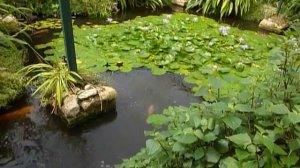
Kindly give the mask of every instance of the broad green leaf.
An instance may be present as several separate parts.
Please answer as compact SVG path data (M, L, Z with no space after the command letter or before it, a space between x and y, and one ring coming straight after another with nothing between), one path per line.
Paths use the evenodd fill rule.
M161 150L161 146L159 142L155 140L151 139L150 139L146 141L146 147L150 155L151 155Z
M281 156L280 159L282 163L288 167L294 166L297 162L298 162L299 158L295 153L290 154L292 155L286 156Z
M229 144L228 146L229 142L227 140L223 139L222 139L218 141L216 145L216 150L220 153L225 153L229 151Z
M193 155L195 160L199 160L199 159L203 158L204 154L204 150L201 148L197 148L199 149L196 149Z
M222 119L228 127L229 127L234 130L241 126L242 120L240 118L233 116L227 116Z
M210 147L209 147L205 155L206 156L206 160L209 162L213 163L217 163L219 160L221 156L214 148Z
M216 139L217 139L216 135L212 132L207 133L205 136L204 134L203 140L207 142L210 142L215 140Z
M235 149L235 158L236 156L238 160L241 161L246 159L251 155L248 151L240 149Z
M236 144L240 146L246 147L248 145L252 143L252 141L250 137L247 133L241 133L243 134L239 134L233 135L229 137L226 138L228 139Z
M245 168L257 168L258 166L257 162L255 161L245 161L247 162L243 162L242 167Z
M276 114L288 114L290 112L288 108L283 104L279 104L271 106L271 109L270 107L271 112L275 113Z
M160 114L153 114L155 115L150 115L147 119L147 123L150 124L157 126L160 126L166 124L169 120L168 118Z
M250 105L246 104L237 104L235 107L236 110L242 112L252 112L253 111Z
M209 77L208 80L209 82L212 87L212 88L216 89L220 89L224 86L225 82L223 79L213 77Z
M191 134L182 134L184 135L175 136L174 139L179 142L185 144L191 144L197 141L197 137L195 135Z
M271 138L266 136L262 136L262 142L268 149L272 154L275 153L281 155L286 155L287 153L278 145L273 142Z
M291 122L294 124L296 124L300 123L300 113L297 113L292 112L288 113L288 118L290 121Z
M221 160L219 164L219 168L239 168L237 160L235 160L235 159L231 157L227 157L227 158Z
M184 145L180 144L182 143L177 142L175 143L174 144L172 148L172 151L177 152L183 152L185 149Z
M290 140L288 144L289 146L290 151L295 151L299 149L300 149L300 139L292 139L294 140Z

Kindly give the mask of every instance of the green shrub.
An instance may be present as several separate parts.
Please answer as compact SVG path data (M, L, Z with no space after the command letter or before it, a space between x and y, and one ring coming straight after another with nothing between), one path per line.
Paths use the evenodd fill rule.
M4 108L11 102L17 98L23 92L24 88L24 84L23 84L20 76L14 73L4 72L0 71L0 109L3 108Z
M24 85L20 79L20 76L15 73L19 70L19 69L23 67L23 55L22 51L18 51L17 49L0 47L0 108L4 108L6 106L12 101L18 97L22 92L24 88Z
M57 108L61 108L62 106L63 94L70 92L74 88L76 84L80 83L83 79L76 73L68 70L65 64L60 63L52 66L52 65L45 64L39 63L41 64L35 64L24 67L20 72L24 77L28 77L30 78L25 80L27 80L27 85L33 85L37 87L33 95L37 95L40 99L42 103L47 104L51 104L53 107L53 112L56 112Z
M151 138L146 141L146 148L141 149L141 151L130 159L126 159L122 164L118 165L119 168L140 168L145 167L149 168L166 167L199 168L210 167L233 168L247 167L252 168L271 168L294 167L300 166L300 68L300 60L299 43L296 39L291 39L286 42L286 46L274 51L274 55L270 59L267 69L261 70L256 77L249 77L242 80L225 79L225 84L220 89L227 87L237 86L228 95L222 95L216 94L213 96L218 97L218 101L214 102L204 102L200 104L193 104L189 107L170 107L161 114L151 115L146 121L154 127L154 129L145 133Z

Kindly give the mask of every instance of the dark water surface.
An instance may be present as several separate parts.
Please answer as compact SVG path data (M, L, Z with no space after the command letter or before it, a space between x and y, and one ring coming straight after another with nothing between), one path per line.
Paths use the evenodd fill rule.
M115 87L118 93L117 104L117 112L106 115L93 120L82 126L68 130L61 121L48 113L45 109L41 108L36 100L32 99L27 100L27 104L32 104L36 107L31 112L17 118L4 120L0 124L0 167L51 168L85 168L112 167L115 163L120 163L123 158L127 158L135 154L139 149L145 145L144 130L150 129L150 126L146 123L149 107L154 108L154 113L158 113L169 106L180 105L188 105L192 102L200 102L200 99L193 96L189 91L189 87L182 82L182 77L174 74L167 74L160 76L153 75L147 70L143 69L139 69L128 73L106 73L102 75L102 78Z

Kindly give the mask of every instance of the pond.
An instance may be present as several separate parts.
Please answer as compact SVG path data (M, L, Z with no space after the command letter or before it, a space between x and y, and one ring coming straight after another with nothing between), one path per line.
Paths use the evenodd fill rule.
M60 120L51 115L43 108L38 104L37 100L30 98L26 101L28 106L32 105L35 107L29 113L14 119L7 117L0 116L0 167L71 167L76 168L89 167L89 168L114 165L121 162L122 158L127 158L135 154L139 149L145 145L144 130L150 129L150 126L146 123L146 119L149 113L158 113L169 106L173 106L182 105L186 106L193 102L200 102L201 100L190 93L190 86L186 84L182 81L182 76L175 75L170 73L160 76L152 75L147 69L138 69L128 73L113 73L109 72L102 75L101 78L107 81L117 90L118 94L116 112L108 114L79 127L76 127L70 130L64 127Z
M98 118L89 122L82 126L71 129L67 129L61 121L50 114L48 110L40 106L38 101L32 98L28 98L20 105L21 109L0 116L0 167L69 167L78 168L87 167L91 168L95 167L110 167L135 154L141 147L145 146L145 140L144 131L151 128L146 122L147 116L152 113L159 113L169 106L174 106L181 105L186 106L194 102L201 102L200 98L193 96L191 92L191 86L183 82L183 76L167 73L163 75L159 76L152 75L150 71L145 69L136 69L129 73L113 72L108 72L101 75L101 79L107 82L117 90L118 94L116 111ZM148 10L131 11L124 15L118 15L113 19L120 21L131 19L137 16L146 16L151 14L172 13L168 8L160 12L154 13ZM56 37L53 33L61 31L59 30L45 30L33 36L33 44L40 44L49 42ZM253 22L245 22L230 19L227 21L243 29L257 30L257 24ZM77 18L74 23L78 25L87 24L102 24L105 22L95 19Z

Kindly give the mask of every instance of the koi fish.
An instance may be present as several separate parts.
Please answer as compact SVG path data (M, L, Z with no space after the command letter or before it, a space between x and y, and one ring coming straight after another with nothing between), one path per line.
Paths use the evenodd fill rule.
M26 106L14 111L3 113L5 114L0 115L0 122L13 120L25 115L26 114L30 112L34 109L34 105L29 105L27 106Z
M154 105L150 105L147 110L147 112L148 116L153 115L151 114L155 113L155 109Z

